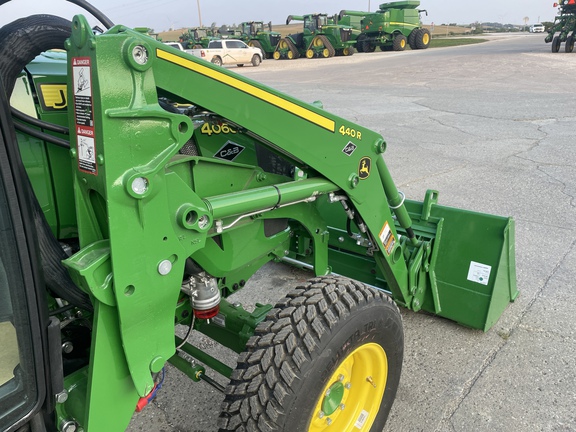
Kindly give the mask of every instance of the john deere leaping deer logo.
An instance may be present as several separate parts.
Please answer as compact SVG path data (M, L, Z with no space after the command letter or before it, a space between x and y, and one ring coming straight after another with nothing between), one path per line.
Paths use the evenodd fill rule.
M358 175L361 180L368 178L370 174L371 166L371 159L368 157L364 157L360 159L358 170Z

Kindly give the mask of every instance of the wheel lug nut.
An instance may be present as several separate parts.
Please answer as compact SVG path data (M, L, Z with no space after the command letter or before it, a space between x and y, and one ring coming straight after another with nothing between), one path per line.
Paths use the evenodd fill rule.
M320 411L318 415L318 416L321 420L325 415L326 414L322 411Z
M332 423L332 420L329 416L326 421L326 422L329 427Z
M344 379L344 375L340 374L338 377L338 381L342 382Z
M325 396L329 396L331 392L331 391L332 390L328 389L325 394Z
M345 409L345 404L340 404L340 409L343 410Z
M349 390L351 388L351 384L352 383L348 382L345 384L345 388Z

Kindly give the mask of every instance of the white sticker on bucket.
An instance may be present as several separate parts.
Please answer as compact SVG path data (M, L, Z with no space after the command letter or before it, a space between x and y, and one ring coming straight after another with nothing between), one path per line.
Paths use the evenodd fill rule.
M471 281L479 283L484 285L488 285L490 275L491 271L491 266L472 261L471 260L467 278L467 279Z
M364 410L363 409L354 425L356 429L362 429L369 416L369 413L366 411Z

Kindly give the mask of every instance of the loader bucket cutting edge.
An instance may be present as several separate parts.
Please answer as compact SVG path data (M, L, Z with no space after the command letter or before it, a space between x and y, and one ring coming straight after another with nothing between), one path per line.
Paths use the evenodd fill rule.
M423 216L424 205L420 202L406 200L406 206L413 220L415 232L420 224L428 227L441 221L442 230L435 238L433 248L436 255L436 261L431 278L435 278L437 289L437 301L435 306L432 290L427 290L422 309L457 322L466 326L487 331L497 321L509 302L514 301L519 293L516 286L515 261L515 227L513 219L442 206L436 204L429 206L429 216Z

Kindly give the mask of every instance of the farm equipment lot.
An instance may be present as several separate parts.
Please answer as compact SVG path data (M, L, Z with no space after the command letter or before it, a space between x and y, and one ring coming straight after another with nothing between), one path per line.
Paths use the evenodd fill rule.
M566 85L553 85L553 82L569 83L576 68L576 54L552 54L542 35L516 35L471 46L401 52L365 53L323 61L314 59L285 62L265 61L260 68L233 70L306 101L321 100L327 110L382 134L388 145L385 158L399 188L411 199L421 199L428 188L440 190L439 204L513 217L516 221L516 259L519 296L489 332L471 330L442 319L402 310L405 332L405 355L401 383L385 431L567 431L576 429L576 395L574 375L576 352L576 231L573 224L576 219L576 153L574 149L575 98ZM164 387L154 402L133 419L129 431L215 431L222 396L205 384L182 379L181 373L169 366ZM242 292L245 307L249 298L273 303L296 284L310 277L307 273L272 263L258 273ZM201 338L194 343L206 350L222 350ZM226 358L233 368L237 356L231 352L217 357ZM341 148L327 149L327 157Z

